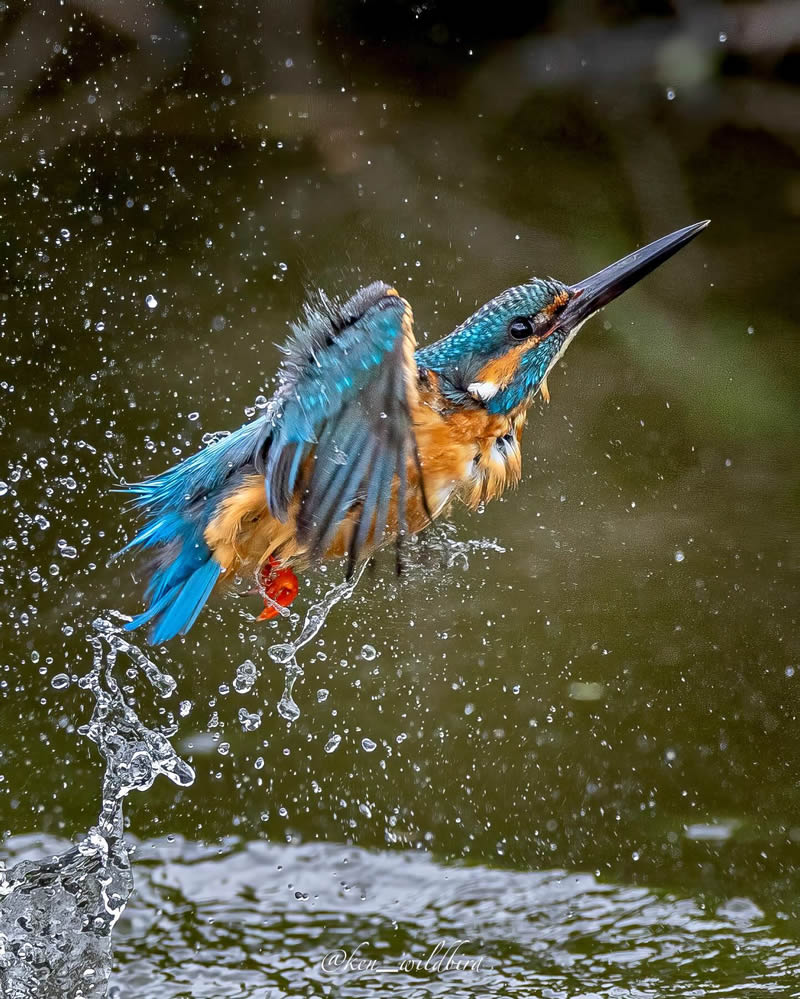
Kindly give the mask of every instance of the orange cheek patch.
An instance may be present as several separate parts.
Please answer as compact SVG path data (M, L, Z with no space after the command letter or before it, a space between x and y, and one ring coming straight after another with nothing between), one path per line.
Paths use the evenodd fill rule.
M528 344L524 343L512 348L505 354L488 362L479 372L476 381L494 383L500 388L506 387L513 378L518 368L522 356L528 348Z

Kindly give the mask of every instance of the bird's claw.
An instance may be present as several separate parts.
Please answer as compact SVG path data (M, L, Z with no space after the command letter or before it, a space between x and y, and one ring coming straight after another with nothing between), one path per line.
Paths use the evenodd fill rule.
M281 564L280 560L270 557L259 572L259 591L263 592L265 607L256 620L268 620L276 616L295 599L299 591L299 582L296 575L292 569Z

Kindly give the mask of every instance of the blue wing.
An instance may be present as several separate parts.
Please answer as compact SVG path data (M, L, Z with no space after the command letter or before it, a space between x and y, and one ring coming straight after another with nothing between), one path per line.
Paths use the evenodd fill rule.
M379 544L386 527L393 485L397 477L398 538L404 533L407 457L417 458L411 414L418 379L411 307L388 286L377 281L340 306L323 299L320 307L307 309L305 323L296 329L281 371L281 385L272 402L272 431L258 467L264 471L267 505L276 518L286 520L292 499L298 494L297 535L312 560L324 557L343 519L351 512L356 513L349 549L349 573L361 555L370 537Z

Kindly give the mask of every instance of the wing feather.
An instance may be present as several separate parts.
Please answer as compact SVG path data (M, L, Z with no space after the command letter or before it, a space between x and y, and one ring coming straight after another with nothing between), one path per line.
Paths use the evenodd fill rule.
M314 561L324 557L346 517L354 518L348 553L348 574L367 550L381 544L387 526L391 496L396 483L398 533L404 533L408 454L417 454L411 414L418 403L413 321L409 305L384 283L374 283L340 306L323 298L316 309L307 309L305 325L296 329L281 370L281 384L271 404L272 433L258 467L263 470L268 508L275 517L286 520L293 498L298 497L296 516L298 540Z

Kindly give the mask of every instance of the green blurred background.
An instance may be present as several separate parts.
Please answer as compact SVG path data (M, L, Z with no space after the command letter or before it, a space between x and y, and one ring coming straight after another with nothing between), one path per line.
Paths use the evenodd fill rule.
M178 697L164 709L138 684L128 692L143 717L179 724L174 742L197 768L197 783L180 792L164 782L129 802L127 820L136 836L351 843L365 847L424 848L446 863L467 860L512 869L563 868L717 901L745 895L795 934L800 846L798 703L798 224L800 209L800 7L795 3L498 3L470 10L457 3L86 3L4 7L0 150L3 266L0 270L0 493L0 834L79 835L96 820L102 769L93 747L76 733L92 706L76 683L54 690L54 675L82 676L91 664L85 637L98 611L139 609L141 592L130 560L106 564L133 528L111 486L157 472L199 447L204 434L236 427L272 387L281 342L311 288L344 293L380 277L412 301L421 342L443 335L491 295L534 274L575 281L643 243L703 217L713 224L695 243L587 326L549 382L553 402L530 413L521 488L476 516L454 509L451 527L413 549L409 574L398 581L386 556L301 656L300 719L290 726L275 712L284 677L265 652L287 626L252 623L253 600L221 599L157 661L178 678ZM255 688L242 696L231 685L244 659L260 668ZM305 581L298 608L337 572ZM263 713L256 731L242 731L239 709Z

